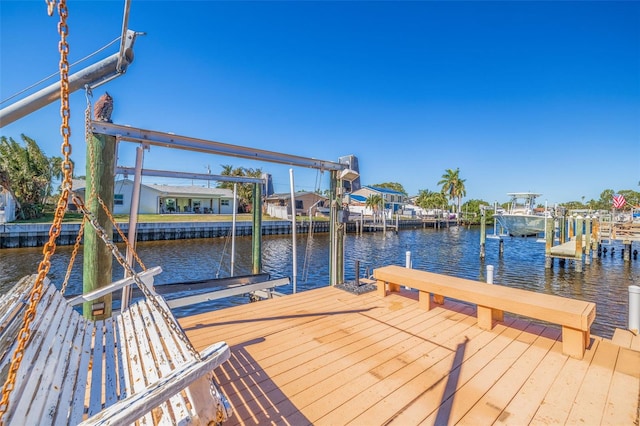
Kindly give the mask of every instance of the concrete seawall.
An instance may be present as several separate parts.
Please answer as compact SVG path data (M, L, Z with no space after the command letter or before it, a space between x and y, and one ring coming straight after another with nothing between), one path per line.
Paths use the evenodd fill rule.
M233 222L150 222L148 223L139 223L137 229L137 241L146 241L225 237L230 234ZM50 224L10 224L0 224L0 248L41 247L48 241ZM291 221L262 221L262 235L283 235L291 233ZM60 235L57 241L57 245L73 245L81 224L63 224ZM252 223L247 221L236 222L236 236L250 236L252 232ZM401 220L398 228L416 228L426 226L421 220ZM319 222L313 222L313 232L329 232L329 222ZM297 233L305 233L309 231L309 222L297 222ZM346 223L348 232L356 232L356 222ZM119 223L119 227L126 235L128 231L128 223ZM114 241L121 242L121 238L114 229ZM369 232L365 227L364 231Z

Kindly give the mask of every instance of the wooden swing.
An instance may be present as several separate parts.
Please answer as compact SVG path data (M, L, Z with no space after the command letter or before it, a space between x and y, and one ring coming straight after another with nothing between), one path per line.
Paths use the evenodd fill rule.
M25 278L0 299L0 378L4 383L0 405L0 424L84 424L161 424L172 425L221 423L231 415L230 406L213 379L212 370L229 358L230 350L226 343L219 342L200 352L195 349L161 297L153 290L153 277L161 272L160 266L136 273L126 261L94 216L71 190L72 164L70 160L68 98L69 94L66 34L66 2L60 0L58 10L62 21L58 27L61 38L60 53L64 181L52 228L37 274ZM69 300L46 278L66 207L70 196L130 277ZM91 300L135 283L146 296L112 317L102 320L86 319L73 306Z

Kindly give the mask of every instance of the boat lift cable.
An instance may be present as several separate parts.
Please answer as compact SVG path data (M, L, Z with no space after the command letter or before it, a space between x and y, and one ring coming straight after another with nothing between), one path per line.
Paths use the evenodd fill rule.
M232 231L228 230L225 240L225 243L222 251L221 256L216 274L216 279L218 279L220 274L221 268L223 263L227 248L228 243L230 240L232 236Z
M124 39L125 48L123 53L118 52L69 76L69 93L88 87L94 89L124 74L129 65L133 62L134 55L133 48L136 37L145 33L127 30ZM1 109L0 110L0 127L3 127L35 111L58 100L60 96L60 83L56 82ZM120 70L117 69L117 65L120 61Z
M59 72L55 72L33 84L4 99L0 100L0 104L3 104L29 91L34 88L39 86L47 81L59 76ZM122 37L117 37L110 42L104 46L84 57L74 63L70 64L69 68L71 69L76 66L96 55L105 50L115 43L119 41Z

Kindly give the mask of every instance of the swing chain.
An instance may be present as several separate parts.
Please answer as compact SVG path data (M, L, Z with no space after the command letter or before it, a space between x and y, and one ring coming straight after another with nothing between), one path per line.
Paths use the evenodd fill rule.
M152 302L153 305L161 315L165 322L185 345L189 351L198 361L202 360L200 353L195 348L186 336L185 332L177 323L166 307L162 306L158 301L154 294L152 294L148 287L144 284L136 273L132 266L129 265L125 258L100 224L94 214L87 208L82 200L74 192L71 197L74 203L87 219L95 230L98 237L100 237L106 245L111 251L116 260L133 279L136 284L143 293L146 299Z
M67 269L64 280L61 286L61 290L60 291L62 295L64 295L69 281L74 263L81 244L84 231L84 228L86 221L85 217L83 217L78 233Z
M60 234L62 221L67 205L72 186L72 173L73 165L70 159L71 149L69 138L71 133L69 125L70 112L69 103L69 90L68 73L69 69L68 58L69 46L67 42L68 28L66 22L68 14L65 0L59 0L58 11L60 18L58 26L58 32L60 36L60 41L58 45L60 56L59 68L60 74L60 90L61 108L60 112L62 120L61 129L61 134L63 138L61 149L63 156L62 169L63 173L62 192L58 200L52 224L49 231L49 239L43 249L43 258L38 267L38 273L29 295L29 303L24 314L22 327L17 335L17 347L13 354L5 382L2 388L2 397L0 401L0 424L4 423L3 418L8 409L9 398L15 386L16 376L24 355L25 347L31 336L30 326L36 314L37 303L42 299L43 282L51 266L50 259L56 248L56 240ZM52 15L56 0L47 0L49 16Z

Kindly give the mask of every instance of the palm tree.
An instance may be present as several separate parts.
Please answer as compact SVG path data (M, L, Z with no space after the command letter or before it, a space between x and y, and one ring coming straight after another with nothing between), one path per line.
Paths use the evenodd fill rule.
M464 185L465 179L461 179L459 175L459 167L455 171L451 169L446 169L441 179L437 184L442 186L442 192L448 196L450 200L457 199L457 211L458 223L460 220L460 214L461 198L466 196L466 190Z
M249 177L260 178L263 173L261 169L246 168L242 167L235 168L231 165L222 165L222 170L221 175L225 176L242 177ZM240 208L244 212L246 212L249 205L253 205L253 184L241 183L237 187L237 192ZM234 185L232 182L219 182L217 186L219 188L223 188L232 190Z
M372 194L366 199L365 204L365 206L372 209L376 214L378 210L383 203L383 199L382 195L378 194Z

